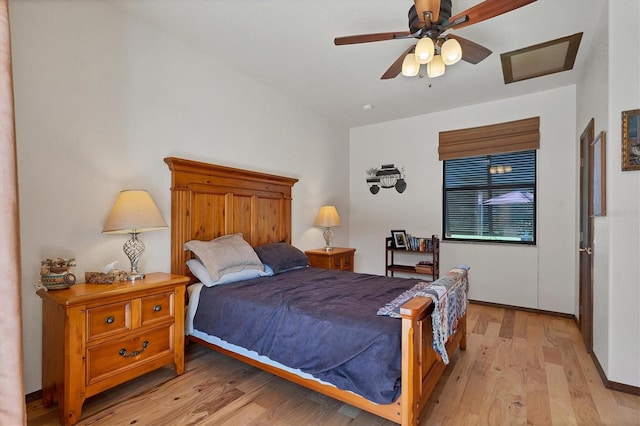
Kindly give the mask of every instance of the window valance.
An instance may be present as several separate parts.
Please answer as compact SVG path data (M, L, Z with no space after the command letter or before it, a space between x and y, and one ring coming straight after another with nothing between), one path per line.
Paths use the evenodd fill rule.
M539 116L531 118L485 126L458 130L439 132L439 161L476 156L530 150L539 148Z

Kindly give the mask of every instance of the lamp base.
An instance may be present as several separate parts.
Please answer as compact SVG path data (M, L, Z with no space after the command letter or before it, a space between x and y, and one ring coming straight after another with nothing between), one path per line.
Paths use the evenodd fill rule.
M323 230L323 235L326 244L324 248L325 252L329 252L333 251L333 249L330 244L331 240L333 237L333 232L331 228L332 227L325 227L324 232Z
M143 280L145 277L146 276L142 273L136 272L132 272L127 275L127 279L130 281Z
M125 253L129 259L131 264L131 269L127 276L129 281L133 281L140 280L144 279L144 274L139 272L137 268L139 259L144 251L145 247L144 243L138 239L138 232L131 232L131 238L124 243L123 248Z

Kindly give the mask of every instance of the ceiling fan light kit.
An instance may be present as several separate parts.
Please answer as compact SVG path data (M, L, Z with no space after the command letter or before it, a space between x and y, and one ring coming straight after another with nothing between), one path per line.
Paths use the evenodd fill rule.
M508 173L512 172L512 166L508 165L505 165L499 164L496 166L490 166L489 170L490 174L501 174Z
M419 40L415 47L415 54L408 53L403 61L402 72L402 76L412 77L418 75L420 64L427 64L427 74L429 78L439 77L445 73L446 65L453 65L462 59L462 49L460 44L457 40L452 38L446 39L438 39L435 44L431 38L426 37ZM439 47L440 54L436 54L436 46Z
M461 60L473 64L477 64L493 53L488 49L472 41L456 36L443 34L448 31L477 23L511 11L529 4L537 0L486 0L451 17L451 0L415 0L408 13L409 23L409 31L379 33L355 35L335 38L334 45L343 45L413 38L418 39L417 43L410 47L396 59L380 79L391 79L401 73L406 76L415 76L419 74L420 64L427 64L427 76L436 77L444 74L446 65L452 65Z

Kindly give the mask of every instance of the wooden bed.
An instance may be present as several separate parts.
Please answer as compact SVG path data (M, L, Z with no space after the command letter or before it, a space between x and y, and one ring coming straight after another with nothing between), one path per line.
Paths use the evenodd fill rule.
M191 239L208 240L224 235L241 232L246 240L253 246L277 242L291 242L291 192L296 179L170 157L164 159L171 171L171 273L189 276L195 281L186 264L191 253L184 250L184 244ZM432 301L427 298L416 297L402 306L402 358L401 395L395 403L384 405L374 403L354 393L315 381L303 378L289 372L234 353L191 336L189 340L201 344L296 383L404 426L418 424L419 417L445 367L432 347L432 330L431 321ZM450 357L458 347L466 349L466 314L461 320L456 333L447 341L447 351Z

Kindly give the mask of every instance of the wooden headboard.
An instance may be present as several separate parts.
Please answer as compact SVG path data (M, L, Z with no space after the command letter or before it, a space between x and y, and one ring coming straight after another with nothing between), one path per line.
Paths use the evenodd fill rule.
M291 198L292 187L299 180L292 178L279 176L171 157L164 159L172 173L171 180L171 273L193 277L185 263L191 256L190 252L184 250L184 243L194 239L207 241L227 234L242 233L245 240L253 246L282 241L291 243Z

